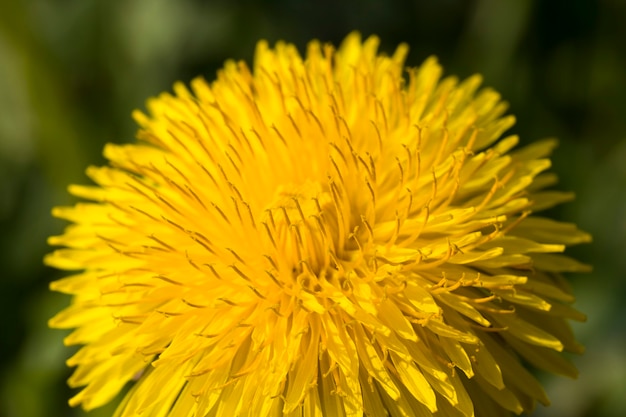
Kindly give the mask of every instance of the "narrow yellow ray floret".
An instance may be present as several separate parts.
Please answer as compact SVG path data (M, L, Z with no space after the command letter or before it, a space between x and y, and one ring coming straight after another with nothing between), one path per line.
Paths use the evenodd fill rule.
M566 321L585 318L570 306L574 299L560 272L585 270L585 266L560 254L567 246L591 240L574 226L536 216L536 212L571 199L571 194L545 190L555 182L548 158L556 142L548 140L517 150L517 136L502 136L515 122L496 92L481 88L478 75L463 81L446 77L433 57L417 68L404 69L407 46L401 45L392 56L378 55L376 36L362 41L357 33L348 36L338 50L312 41L303 59L293 45L258 43L252 70L243 63L227 62L212 84L200 79L148 101L148 112L133 114L140 127L137 144L106 146L107 166L87 169L96 186L72 186L69 191L86 202L54 209L54 215L72 222L63 235L50 238L50 244L64 247L46 257L47 265L78 272L51 284L53 290L74 295L72 304L50 321L52 327L75 328L65 343L84 345L67 363L76 368L69 385L82 388L69 404L91 409L111 401L129 381L133 384L118 409L117 416L318 416L469 416L506 415L532 409L537 401L548 404L544 391L522 362L572 377L577 372L559 351L581 351Z

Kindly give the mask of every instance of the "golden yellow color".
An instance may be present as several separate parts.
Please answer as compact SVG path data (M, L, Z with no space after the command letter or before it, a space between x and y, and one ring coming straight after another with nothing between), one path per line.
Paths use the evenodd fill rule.
M535 213L570 199L571 194L544 190L555 182L548 157L556 142L547 140L515 151L518 137L501 135L515 123L496 92L479 88L481 77L441 79L441 68L432 57L417 68L404 69L407 47L402 45L389 57L377 53L378 38L350 34L338 50L312 41L303 60L293 45L258 43L253 68L229 61L212 84L199 79L148 102L148 114L133 114L141 127L136 145L108 145L104 152L110 165L87 170L96 186L70 186L70 193L90 201L54 210L54 215L72 222L63 235L50 238L50 244L64 246L45 258L50 266L79 272L52 284L51 289L73 295L72 304L49 322L52 327L75 328L65 343L85 345L67 362L76 369L68 384L83 388L69 403L91 409L107 403L131 380L132 387L119 407L116 416L251 416L500 416L532 409L537 401L548 404L544 390L522 363L573 377L577 372L559 351L582 351L566 322L585 318L569 305L575 300L560 273L587 269L561 253L566 246L591 240L573 225L538 217Z

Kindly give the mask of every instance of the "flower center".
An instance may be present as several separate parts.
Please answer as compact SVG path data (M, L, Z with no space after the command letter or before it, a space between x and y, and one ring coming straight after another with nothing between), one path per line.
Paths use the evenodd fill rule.
M274 258L280 270L291 271L293 279L301 280L304 275L308 278L301 283L315 291L315 284L311 281L326 275L329 267L336 269L336 248L342 247L340 227L334 202L327 186L318 182L307 181L301 184L288 184L280 186L276 192L273 201L265 211L262 221L266 228Z

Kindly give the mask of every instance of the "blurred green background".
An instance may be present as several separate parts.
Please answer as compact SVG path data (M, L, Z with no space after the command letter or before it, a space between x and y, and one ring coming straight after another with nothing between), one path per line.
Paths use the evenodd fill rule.
M175 80L189 81L198 74L210 79L229 56L250 62L257 39L288 40L302 49L312 37L337 44L351 29L382 37L381 50L390 53L400 41L412 45L408 65L416 65L433 53L439 57L447 73L466 77L477 72L484 74L485 84L500 90L519 122L513 129L525 143L548 136L560 137L561 145L554 158L554 169L561 177L560 188L577 192L577 200L550 213L555 217L577 223L595 236L593 244L573 248L569 253L595 266L592 274L571 277L579 300L577 306L589 315L587 324L574 326L587 349L586 355L572 358L582 373L577 381L541 374L554 405L549 408L539 407L534 416L626 416L626 254L626 1L552 0L330 1L274 0L270 1L128 0L24 0L0 2L0 255L1 274L0 417L83 416L84 412L66 406L72 391L64 383L70 372L63 363L72 350L61 346L65 332L47 329L46 320L69 302L67 297L47 291L48 282L62 275L41 265L48 235L60 233L65 224L50 217L51 206L73 203L65 188L70 183L86 183L84 169L90 164L103 164L101 149L105 143L132 141L136 130L129 113L143 106L146 98L170 89ZM113 405L88 413L92 417L111 416Z

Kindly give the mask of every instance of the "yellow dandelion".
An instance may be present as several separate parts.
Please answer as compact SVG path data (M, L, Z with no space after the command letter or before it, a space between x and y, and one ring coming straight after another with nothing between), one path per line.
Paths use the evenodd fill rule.
M75 329L64 343L84 345L67 363L76 368L68 384L83 389L69 401L88 410L111 401L129 381L132 386L119 407L116 416L327 416L499 416L531 410L537 401L547 405L546 395L525 364L573 377L577 371L559 352L580 350L567 322L585 317L570 306L574 299L560 272L585 270L585 266L560 254L566 246L591 240L573 225L535 216L536 212L570 199L571 194L545 190L555 182L548 157L556 142L548 140L514 151L519 138L502 134L515 123L496 91L480 89L481 77L441 78L442 69L432 57L417 68L403 68L408 47L400 45L392 56L377 54L378 38L350 34L338 49L312 41L303 59L293 45L258 43L252 71L244 63L227 62L212 84L200 79L147 102L148 113L133 114L140 127L137 144L105 146L106 166L87 169L96 186L70 186L70 193L89 201L54 209L54 215L72 222L63 235L50 238L50 244L64 246L45 258L48 266L80 272L50 284L53 290L74 295L71 305L51 320L52 327Z

